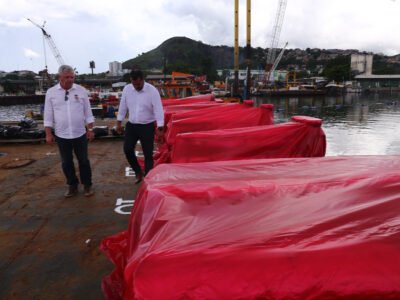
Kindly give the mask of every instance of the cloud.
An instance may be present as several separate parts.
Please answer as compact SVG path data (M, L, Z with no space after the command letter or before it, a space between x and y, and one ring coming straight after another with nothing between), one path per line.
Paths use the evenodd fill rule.
M17 49L31 49L37 53L42 53L43 45L41 31L25 19L29 18L41 25L47 20L45 30L50 34L66 62L76 66L80 73L90 72L88 61L96 60L97 71L107 71L109 61L125 61L153 49L169 38L176 36L184 36L207 44L234 46L234 2L230 0L204 0L200 1L176 0L147 0L139 2L128 0L99 0L95 1L81 0L58 1L50 0L12 0L12 5L6 0L0 0L0 38L7 41L7 47L0 48L0 69L12 69L26 63L18 55ZM351 0L322 1L318 0L289 0L287 5L278 46L282 47L287 40L290 48L356 49L393 55L400 52L400 41L392 36L396 29L400 27L399 11L399 1ZM251 43L253 47L269 48L271 42L278 0L253 0L252 4L251 27ZM242 48L246 42L246 1L239 1L239 44ZM50 71L58 68L51 51L47 47L47 58Z
M26 48L23 49L24 52L24 56L28 58L36 58L41 56L36 52L30 49Z

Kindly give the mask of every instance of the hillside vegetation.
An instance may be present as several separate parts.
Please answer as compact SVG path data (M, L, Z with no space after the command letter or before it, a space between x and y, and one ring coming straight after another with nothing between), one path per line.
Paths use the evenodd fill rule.
M212 46L184 37L174 37L165 41L158 47L148 52L126 61L122 64L124 69L130 69L136 65L148 72L162 72L169 74L173 71L185 72L197 75L206 75L210 81L218 79L216 70L221 69L233 69L234 55L234 47L222 46ZM323 75L331 79L339 80L350 79L355 75L350 72L350 55L353 53L362 53L355 49L349 50L308 48L304 50L298 49L287 49L284 54L277 69L294 70L298 73L300 77ZM400 74L400 55L390 57L378 54L374 54L373 74ZM252 57L251 66L252 69L264 69L268 50L258 47L251 50ZM245 68L245 64L244 47L239 47L239 62L241 70Z

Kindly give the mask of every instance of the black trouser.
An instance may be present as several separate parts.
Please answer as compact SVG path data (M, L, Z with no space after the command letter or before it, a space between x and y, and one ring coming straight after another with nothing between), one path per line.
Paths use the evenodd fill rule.
M73 152L74 152L79 164L80 182L86 186L92 186L92 178L90 162L88 158L88 142L85 134L80 137L73 139L67 139L61 138L56 136L56 141L58 145L62 163L62 169L67 180L67 184L71 186L77 186L79 182L77 177L75 173L75 168L73 160Z
M155 131L154 122L146 124L134 124L127 122L125 129L124 148L124 152L127 159L135 174L142 174L143 172L138 162L135 152L135 148L138 140L140 141L142 148L144 156L145 162L145 175L152 169L154 164L153 159L154 139Z

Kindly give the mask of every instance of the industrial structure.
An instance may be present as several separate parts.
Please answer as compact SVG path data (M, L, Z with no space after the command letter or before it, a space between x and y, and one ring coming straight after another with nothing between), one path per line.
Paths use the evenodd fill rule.
M274 70L277 66L283 54L284 49L288 45L286 44L283 48L280 55L276 59L276 53L278 45L284 17L287 4L287 0L279 0L273 29L271 42L270 47L268 51L265 70L265 81L268 82L270 81L270 74L272 74Z
M58 49L55 44L55 43L50 34L47 33L44 28L46 22L45 20L42 26L41 26L36 23L28 18L27 19L27 20L40 29L41 29L43 36L44 60L45 58L45 68L47 71L47 60L46 53L45 40L46 40L55 58L59 65L63 65L64 61Z
M41 29L43 36L43 45L45 64L45 69L38 73L42 76L39 80L39 90L36 92L43 95L46 89L52 84L51 79L49 75L47 63L47 59L45 41L46 40L56 60L59 65L60 66L64 64L64 61L55 43L50 34L48 34L44 28L46 22L45 20L42 26L41 26L36 23L30 19L28 17L27 20L40 29Z
M359 82L362 89L365 90L400 90L400 75L392 75L394 74L386 75L378 75L372 74L373 58L373 54L351 54L351 71L357 74L354 79Z

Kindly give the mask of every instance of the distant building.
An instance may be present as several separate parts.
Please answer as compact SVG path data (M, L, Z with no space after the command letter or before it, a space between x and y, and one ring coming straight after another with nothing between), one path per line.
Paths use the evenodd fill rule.
M368 89L395 90L400 90L400 75L377 75L371 74L369 75L359 75L355 76L355 78L360 84L363 89Z
M373 54L352 54L351 57L351 71L355 72L359 74L367 75L371 75L372 73Z
M123 75L122 68L122 63L121 63L117 61L114 61L109 63L109 75L112 76L119 76Z
M400 89L400 75L376 75L372 74L373 56L372 54L351 54L351 70L359 74L355 76L355 80L359 82L362 89L381 90L387 90Z

